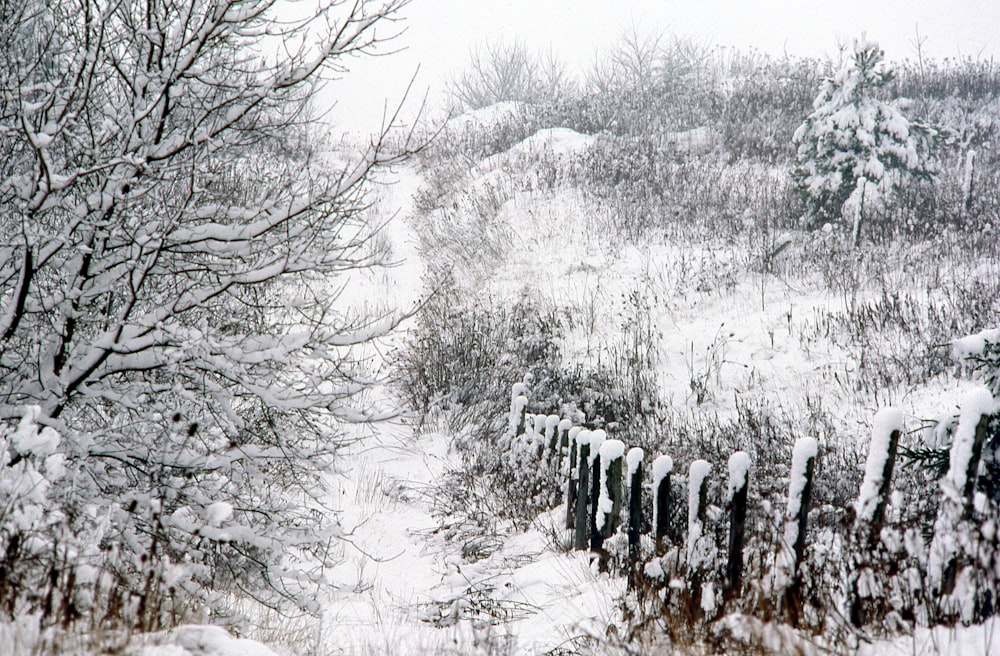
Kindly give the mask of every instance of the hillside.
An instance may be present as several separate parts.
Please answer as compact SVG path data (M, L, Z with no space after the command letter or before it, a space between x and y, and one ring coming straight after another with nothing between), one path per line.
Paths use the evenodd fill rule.
M929 231L883 227L853 248L849 222L807 226L790 191L791 163L733 154L705 127L696 149L688 132L640 136L580 133L564 126L544 127L514 142L510 105L451 120L438 148L424 158L413 223L433 296L423 309L405 361L407 392L452 438L463 504L445 522L465 546L465 568L503 556L505 541L482 536L537 526L540 517L564 516L566 507L553 504L559 479L505 438L511 387L530 372L528 413L554 414L644 449L648 460L663 452L675 460L674 490L683 497L687 465L699 457L711 462L708 511L718 549L725 550L726 460L735 449L749 452L751 465L750 533L754 576L768 576L767 553L780 539L793 443L806 435L820 442L806 557L811 586L834 586L812 602L797 630L782 626L774 610L748 612L767 597L766 581L747 583L755 592L696 622L687 636L665 628L685 612L683 595L659 609L634 591L612 593L615 611L603 632L582 628L569 653L603 653L633 645L736 649L857 651L859 643L880 635L905 652L933 640L939 653L964 653L974 641L989 654L992 620L976 629L928 632L907 618L906 604L939 603L918 592L861 633L836 617L847 537L879 409L898 408L905 426L886 521L902 533L934 521L938 483L916 456L951 443L943 428L978 381L952 354L951 341L991 326L997 316L1000 266L992 215ZM571 533L549 530L546 550L559 553L571 546ZM483 602L478 596L463 617L481 622ZM501 603L493 620L517 633L518 622L507 623ZM556 598L535 613L561 615ZM539 653L534 642L520 642L514 653ZM569 552L563 562L576 562L580 554Z

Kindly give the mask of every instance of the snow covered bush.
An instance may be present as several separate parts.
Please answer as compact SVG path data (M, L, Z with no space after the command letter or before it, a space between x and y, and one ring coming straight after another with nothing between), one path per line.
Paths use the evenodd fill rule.
M373 29L406 1L337 3L291 20L268 0L128 0L112 3L29 0L0 10L0 418L14 421L28 404L39 430L37 446L17 445L1 475L43 476L71 535L83 521L100 540L99 583L109 594L98 622L147 628L175 620L180 602L199 605L238 591L276 605L290 600L307 609L322 577L299 567L306 551L322 560L334 531L332 519L316 502L322 473L342 435L343 423L378 418L357 404L370 379L357 362L359 348L394 327L394 317L345 316L330 285L339 275L376 265L381 260L363 216L367 180L376 166L395 159L379 144L351 161L319 161L310 145L308 97L322 73L342 70L343 59L378 43ZM55 481L56 452L33 464L50 446L51 429L58 430L67 473ZM83 576L61 564L72 561L70 542L59 541L53 576ZM50 605L45 599L0 609L5 614Z
M991 328L951 341L951 358L973 374L973 378L1000 399L1000 329ZM955 413L938 417L924 432L922 446L902 450L903 455L911 462L922 466L933 478L940 479L947 473L950 464L949 454L959 423L960 414ZM1000 502L1000 415L993 417L988 423L981 456L981 474L977 480L978 489L996 502Z
M953 356L972 370L976 378L980 380L990 391L994 397L1000 397L1000 328L992 328L955 340L952 345Z
M66 473L65 455L59 434L50 427L39 427L36 421L41 410L36 406L28 409L15 430L0 424L0 497L3 501L0 511L0 606L9 618L14 609L27 605L37 607L45 604L47 576L56 559L53 552L59 542L71 536L64 528L65 516L50 495L50 490Z
M853 222L855 244L858 238L862 221L889 196L906 177L928 178L931 173L927 160L928 140L932 133L928 127L907 120L899 104L880 100L880 91L892 80L893 74L884 61L884 54L876 42L863 38L854 42L853 52L847 64L832 77L825 79L813 104L814 110L796 131L792 139L797 147L797 165L792 178L811 209L813 222L843 218Z

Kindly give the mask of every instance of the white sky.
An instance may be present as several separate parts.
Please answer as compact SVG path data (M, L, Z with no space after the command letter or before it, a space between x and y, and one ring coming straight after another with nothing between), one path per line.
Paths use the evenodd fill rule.
M395 105L419 65L414 87L418 99L427 93L435 100L445 79L461 70L471 48L486 41L520 39L532 49L551 49L569 63L583 68L634 24L642 31L666 31L720 47L754 48L778 55L784 52L794 56L822 56L834 53L838 38L847 42L864 31L881 44L889 59L912 58L917 27L924 40L924 53L939 60L947 57L1000 58L1000 0L746 0L415 0L403 10L405 33L393 44L404 52L356 63L345 79L332 85L323 97L323 102L338 102L333 115L345 129L371 131L379 127L386 104Z

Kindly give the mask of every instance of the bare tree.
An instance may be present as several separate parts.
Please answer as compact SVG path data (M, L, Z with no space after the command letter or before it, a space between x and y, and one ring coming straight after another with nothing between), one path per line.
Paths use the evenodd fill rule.
M544 57L532 53L522 41L516 40L511 42L489 42L472 50L465 71L449 83L448 90L457 110L482 108L502 101L515 101L533 103L558 95L569 82L565 66L551 51Z
M356 359L356 347L390 331L399 317L346 317L336 306L336 277L380 262L363 214L368 181L376 167L405 155L410 143L391 153L380 138L351 162L330 162L299 146L309 140L308 99L322 79L345 73L350 57L368 52L395 34L392 22L408 0L328 0L306 15L299 6L270 0L31 0L0 9L0 369L0 414L9 419L36 405L37 423L58 429L74 481L60 492L63 505L96 506L105 521L106 538L146 558L114 563L116 585L144 598L136 620L148 628L160 622L150 599L167 597L163 569L186 553L191 566L184 579L209 587L227 579L258 595L262 581L290 596L298 591L280 586L269 566L289 544L319 552L331 536L329 519L309 496L320 459L337 445L339 422L376 419L356 401L372 381ZM4 534L0 520L0 547L9 552L14 528ZM307 494L292 502L288 486L294 480ZM100 523L92 516L67 514L67 522ZM9 464L32 455L14 452Z

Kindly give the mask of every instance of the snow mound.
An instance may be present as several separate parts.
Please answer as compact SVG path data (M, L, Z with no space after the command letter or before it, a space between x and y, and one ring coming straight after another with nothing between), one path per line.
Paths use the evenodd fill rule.
M568 128L548 128L540 130L511 148L507 153L513 155L550 154L560 156L569 156L587 149L594 142L595 137L577 132Z
M504 101L489 106L469 111L448 120L443 131L454 133L459 133L472 129L486 128L499 124L516 116L523 110L525 104L513 101Z
M127 652L136 656L277 656L276 652L261 643L252 640L236 638L220 627L205 625L183 625L169 631L142 636L137 640L144 643Z

